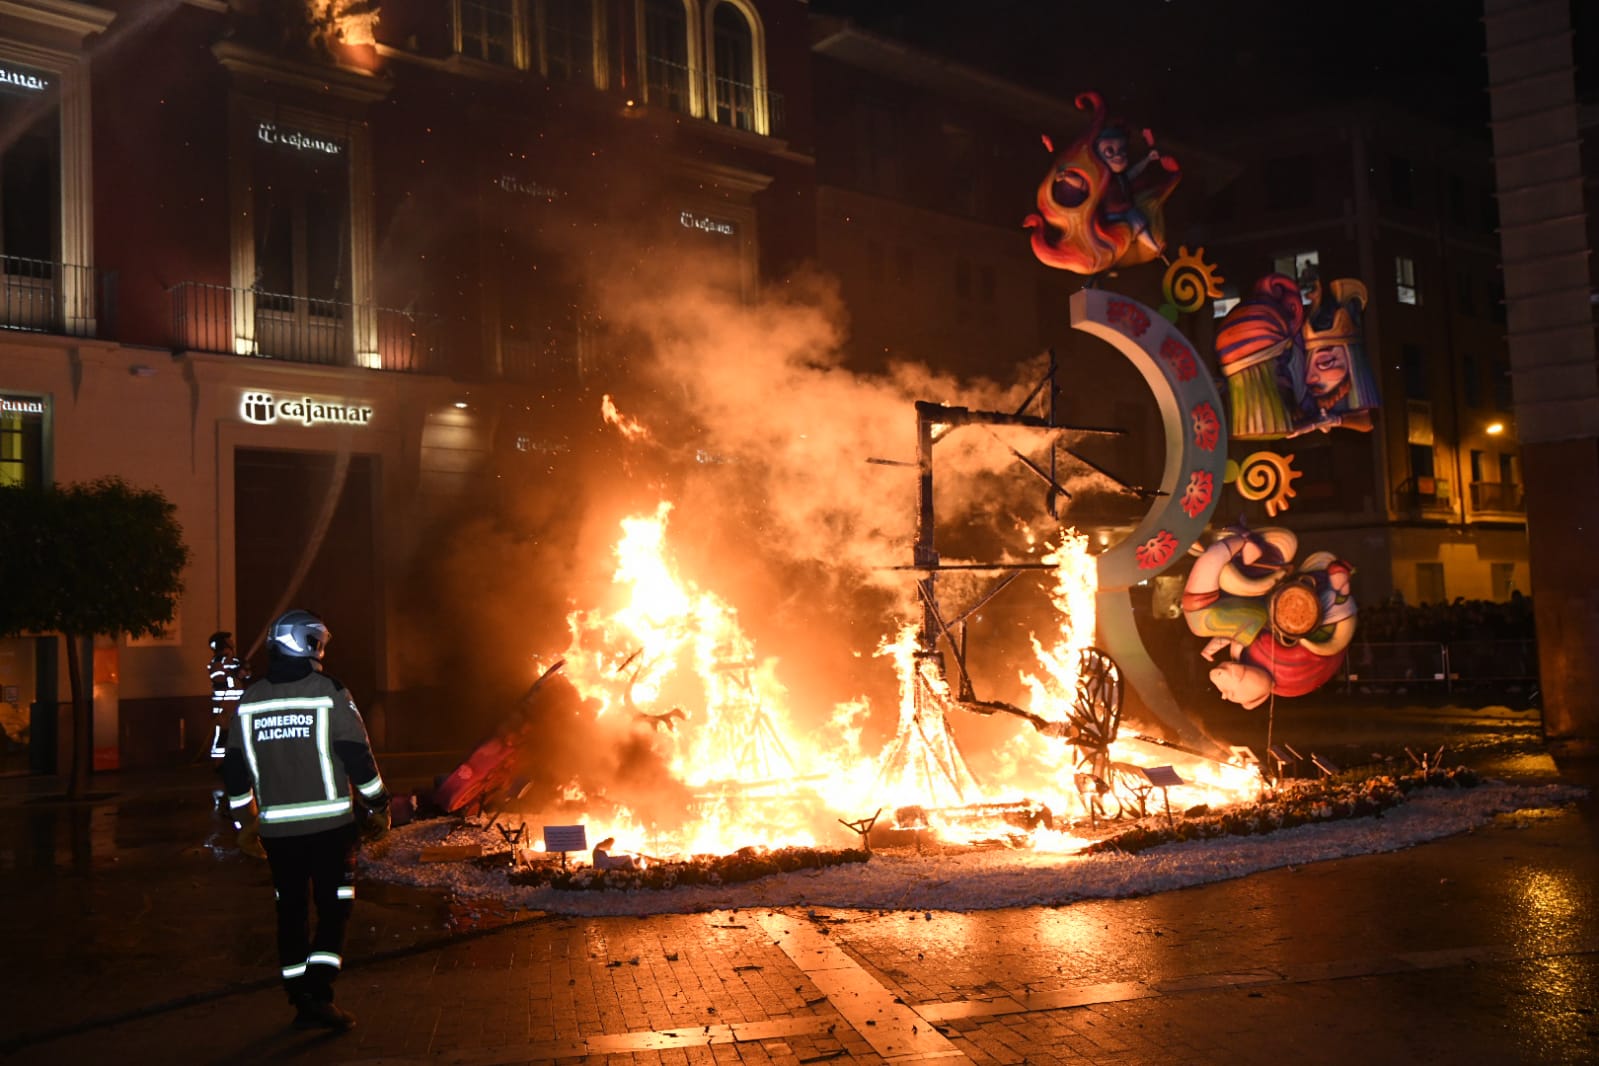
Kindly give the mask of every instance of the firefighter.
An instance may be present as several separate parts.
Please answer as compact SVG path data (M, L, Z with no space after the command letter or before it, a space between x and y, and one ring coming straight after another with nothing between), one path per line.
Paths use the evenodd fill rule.
M223 772L240 851L268 859L276 897L277 935L282 979L299 1028L350 1029L355 1017L334 1003L333 986L341 966L346 929L353 906L357 848L361 836L376 840L389 830L389 796L376 764L362 719L346 688L321 670L330 633L321 618L296 608L275 619L268 635L269 664L266 676L250 685L239 704L236 728L229 733ZM314 931L308 930L313 906L316 918Z
M236 656L231 633L226 631L218 631L209 638L209 646L213 653L208 669L212 693L211 702L213 737L210 752L213 766L219 767L224 756L227 736L233 721L239 700L250 677L249 665Z

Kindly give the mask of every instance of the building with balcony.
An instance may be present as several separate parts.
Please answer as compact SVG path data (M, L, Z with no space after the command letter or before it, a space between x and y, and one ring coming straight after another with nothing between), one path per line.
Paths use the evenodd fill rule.
M172 499L193 555L176 624L155 639L101 639L95 653L97 764L141 765L191 755L208 735L207 636L231 630L241 651L259 650L266 623L289 605L321 611L336 635L336 673L356 694L376 739L394 749L461 743L461 723L444 730L439 682L415 667L416 574L440 533L496 506L504 485L556 491L548 460L598 415L601 395L625 375L626 339L610 334L593 287L607 276L679 256L745 297L813 252L806 11L796 0L682 0L621 5L594 0L388 0L376 13L334 18L322 5L23 1L0 11L0 105L9 131L0 170L0 479L28 485L118 476ZM0 640L0 687L13 764L23 730L34 769L53 768L68 740L58 706L67 690L57 637Z
M1213 305L1218 317L1261 276L1274 272L1301 279L1359 278L1369 292L1363 320L1366 351L1381 394L1380 414L1369 434L1341 429L1274 442L1234 441L1234 459L1264 446L1292 456L1300 475L1283 522L1356 563L1363 596L1381 599L1395 590L1410 603L1479 599L1500 601L1530 589L1519 443L1512 395L1490 150L1487 140L1385 104L1300 114L1270 124L1270 136L1257 129L1232 131L1215 145L1237 168L1204 206L1194 234L1226 278L1226 296ZM1242 508L1255 524L1270 520L1262 504Z

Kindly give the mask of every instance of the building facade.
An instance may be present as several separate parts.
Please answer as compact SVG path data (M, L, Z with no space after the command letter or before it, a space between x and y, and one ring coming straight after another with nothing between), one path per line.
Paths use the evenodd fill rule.
M1237 169L1205 206L1195 235L1226 279L1224 297L1214 303L1215 321L1268 272L1308 280L1359 279L1368 291L1362 333L1382 401L1372 431L1315 432L1278 442L1234 441L1234 459L1262 447L1294 456L1295 492L1283 521L1356 564L1362 597L1377 600L1396 592L1411 604L1477 600L1501 601L1530 591L1519 436L1513 407L1489 148L1485 141L1388 108L1352 107L1273 122L1269 139L1256 130L1234 133L1219 149ZM1242 507L1255 523L1270 520L1262 504ZM1215 322L1195 329L1213 337Z
M321 611L336 634L336 673L355 692L377 741L390 747L425 747L439 738L437 692L408 672L399 631L416 562L443 526L492 506L507 478L536 489L543 461L625 370L625 340L609 334L593 289L601 277L683 254L752 299L763 279L811 256L812 200L805 7L793 1L391 0L374 16L334 17L323 4L61 4L11 4L0 18L0 100L11 134L1 159L0 474L8 483L76 482L114 474L171 499L193 554L176 623L155 639L100 639L94 656L97 766L140 765L182 758L203 742L209 633L232 630L241 652L258 652L267 622L290 605ZM9 761L51 770L69 742L59 704L67 690L56 637L0 641Z

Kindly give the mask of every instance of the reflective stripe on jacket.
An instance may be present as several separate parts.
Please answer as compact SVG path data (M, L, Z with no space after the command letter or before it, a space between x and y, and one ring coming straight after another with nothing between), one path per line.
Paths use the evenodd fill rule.
M347 691L329 677L315 672L292 681L260 680L249 686L239 704L237 723L228 736L227 747L241 752L249 769L263 837L308 835L354 821L349 765L369 767L370 779L353 782L369 805L380 806L388 799L372 758L365 726ZM230 804L247 805L247 795L230 796Z

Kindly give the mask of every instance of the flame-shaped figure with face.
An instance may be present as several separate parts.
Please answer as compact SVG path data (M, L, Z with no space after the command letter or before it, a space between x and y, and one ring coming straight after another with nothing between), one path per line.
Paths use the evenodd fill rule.
M1086 92L1076 97L1077 108L1093 110L1089 128L1059 153L1037 192L1037 212L1026 216L1023 226L1032 230L1031 243L1036 256L1047 265L1087 275L1097 275L1119 265L1135 265L1161 258L1165 242L1163 205L1181 179L1177 161L1156 151L1149 130L1139 131L1146 151L1134 160L1135 137L1128 128L1107 120L1104 104L1098 93ZM1045 136L1044 146L1053 153L1053 142Z
M1210 678L1225 698L1251 709L1272 695L1293 696L1307 694L1335 676L1354 635L1357 611L1351 588L1352 566L1325 551L1313 553L1295 570L1291 567L1298 540L1290 530L1273 527L1252 531L1241 526L1230 528L1200 555L1190 572L1182 598L1182 611L1193 633L1211 638L1201 653L1210 661L1225 648L1232 657L1211 669Z

